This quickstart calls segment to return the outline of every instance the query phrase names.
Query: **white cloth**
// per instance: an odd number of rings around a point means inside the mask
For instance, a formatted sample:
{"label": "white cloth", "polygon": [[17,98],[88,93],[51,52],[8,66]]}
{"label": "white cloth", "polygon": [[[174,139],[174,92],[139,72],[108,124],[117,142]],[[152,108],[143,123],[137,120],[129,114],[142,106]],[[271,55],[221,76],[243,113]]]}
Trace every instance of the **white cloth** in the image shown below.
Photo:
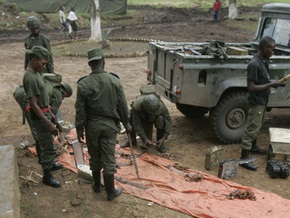
{"label": "white cloth", "polygon": [[61,10],[59,12],[60,22],[63,23],[63,21],[66,22],[66,20],[64,12]]}
{"label": "white cloth", "polygon": [[67,18],[68,19],[72,21],[74,21],[78,20],[78,19],[76,15],[73,11],[70,11]]}

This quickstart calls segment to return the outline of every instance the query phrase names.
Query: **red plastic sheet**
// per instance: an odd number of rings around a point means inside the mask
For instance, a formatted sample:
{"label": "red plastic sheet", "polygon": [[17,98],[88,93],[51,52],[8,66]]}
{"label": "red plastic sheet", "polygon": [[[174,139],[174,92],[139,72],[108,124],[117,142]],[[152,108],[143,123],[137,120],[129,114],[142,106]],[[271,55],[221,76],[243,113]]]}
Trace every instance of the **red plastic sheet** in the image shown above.
{"label": "red plastic sheet", "polygon": [[[281,197],[273,193],[264,192],[260,190],[248,187],[210,175],[203,172],[191,170],[180,171],[176,170],[172,170],[174,165],[172,161],[149,153],[145,153],[136,158],[139,171],[139,179],[137,179],[135,169],[128,158],[130,152],[130,148],[121,149],[118,144],[116,147],[116,156],[119,167],[116,176],[130,182],[145,186],[142,188],[128,184],[121,183],[116,180],[116,186],[122,187],[124,192],[137,197],[148,200],[171,209],[175,210],[197,217],[213,217],[218,218],[233,217],[251,217],[255,218],[274,217],[289,217],[290,209],[290,200]],[[237,189],[242,191],[251,190],[256,198],[256,202],[249,199],[235,199],[231,200],[227,198],[229,194]],[[77,173],[72,153],[60,156],[59,160],[68,168]],[[189,182],[185,180],[183,173],[202,174],[204,178],[198,182]],[[126,155],[119,155],[123,152]],[[134,154],[138,154],[137,149]]]}

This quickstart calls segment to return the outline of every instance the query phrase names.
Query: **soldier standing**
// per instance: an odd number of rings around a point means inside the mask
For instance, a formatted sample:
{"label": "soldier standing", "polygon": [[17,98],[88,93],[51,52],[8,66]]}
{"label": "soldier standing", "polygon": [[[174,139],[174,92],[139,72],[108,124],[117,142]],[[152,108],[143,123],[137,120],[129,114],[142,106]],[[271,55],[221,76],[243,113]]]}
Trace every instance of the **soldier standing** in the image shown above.
{"label": "soldier standing", "polygon": [[35,46],[30,50],[26,50],[26,53],[29,54],[29,60],[28,65],[24,74],[23,83],[24,88],[29,102],[30,108],[30,116],[32,125],[36,130],[36,134],[37,142],[36,146],[38,150],[39,154],[39,162],[41,165],[44,173],[43,178],[43,183],[50,186],[55,187],[60,187],[61,183],[52,175],[51,171],[56,158],[56,151],[54,147],[52,135],[57,135],[57,127],[52,122],[52,114],[49,107],[49,97],[44,80],[40,73],[45,67],[49,59],[50,55],[48,50],[41,46]]}
{"label": "soldier standing", "polygon": [[[49,51],[50,55],[47,63],[46,66],[42,72],[39,73],[45,72],[48,73],[54,73],[54,68],[53,61],[51,53],[50,41],[47,37],[40,33],[40,29],[41,25],[40,21],[34,16],[30,16],[27,21],[27,27],[30,29],[31,33],[30,35],[25,38],[25,43],[24,45],[27,50],[29,50],[33,48],[35,46],[41,46],[45,48]],[[29,59],[28,58],[28,54],[25,54],[25,58],[24,69],[26,69],[28,64]]]}
{"label": "soldier standing", "polygon": [[[272,55],[276,45],[275,40],[267,36],[263,37],[259,43],[258,52],[252,59],[249,63],[247,69],[247,86],[249,93],[248,101],[249,105],[248,116],[245,132],[241,144],[242,150],[241,155],[241,159],[248,159],[250,153],[262,154],[262,155],[266,154],[266,151],[262,149],[256,144],[256,140],[259,133],[263,124],[271,87],[277,88],[280,86],[285,86],[285,84],[277,81],[270,81],[269,72],[269,59]],[[251,171],[256,171],[257,169],[256,165],[251,162],[247,163],[241,164],[239,165]]]}
{"label": "soldier standing", "polygon": [[104,71],[105,62],[103,52],[101,49],[96,48],[88,51],[88,63],[91,68],[92,73],[85,77],[79,80],[77,88],[77,97],[75,105],[76,113],[75,124],[79,141],[83,143],[84,137],[84,129],[86,136],[86,141],[90,158],[89,162],[94,181],[93,188],[95,192],[101,192],[101,170],[103,170],[104,183],[108,201],[112,200],[121,194],[121,188],[115,189],[114,182],[114,175],[116,172],[115,147],[117,134],[120,130],[120,121],[124,124],[127,132],[131,132],[131,127],[128,121],[128,107],[123,88],[118,78]]}

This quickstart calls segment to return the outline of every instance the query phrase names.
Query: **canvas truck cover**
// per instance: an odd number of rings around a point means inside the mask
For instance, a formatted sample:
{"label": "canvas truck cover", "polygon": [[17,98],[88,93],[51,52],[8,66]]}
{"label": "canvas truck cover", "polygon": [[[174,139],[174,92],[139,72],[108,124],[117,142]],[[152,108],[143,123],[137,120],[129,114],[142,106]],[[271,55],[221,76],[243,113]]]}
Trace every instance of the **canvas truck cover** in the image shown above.
{"label": "canvas truck cover", "polygon": [[[76,13],[84,13],[89,12],[91,8],[91,4],[92,0],[51,0],[47,1],[39,0],[5,0],[10,3],[15,3],[20,7],[24,8],[25,10],[38,12],[39,13],[55,13],[59,11],[59,6],[62,4],[65,8],[65,12],[69,12],[69,11],[73,6],[74,8]],[[101,13],[116,13],[120,14],[122,13],[126,13],[127,7],[127,0],[99,0]]]}

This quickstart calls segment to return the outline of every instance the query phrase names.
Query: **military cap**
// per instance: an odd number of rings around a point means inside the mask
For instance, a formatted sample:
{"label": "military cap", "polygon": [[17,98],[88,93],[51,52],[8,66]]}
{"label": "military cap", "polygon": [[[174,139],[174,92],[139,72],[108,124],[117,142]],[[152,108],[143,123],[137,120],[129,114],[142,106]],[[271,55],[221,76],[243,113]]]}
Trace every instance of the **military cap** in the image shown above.
{"label": "military cap", "polygon": [[142,104],[144,108],[149,114],[153,114],[158,115],[161,113],[160,110],[160,101],[158,97],[157,96],[153,94],[149,94],[144,97],[143,102]]}
{"label": "military cap", "polygon": [[30,29],[36,29],[40,27],[41,25],[40,21],[34,16],[30,16],[27,21],[27,27]]}
{"label": "military cap", "polygon": [[65,90],[65,93],[66,91],[69,98],[73,93],[73,90],[71,86],[69,84],[65,83],[63,84],[62,85]]}
{"label": "military cap", "polygon": [[94,60],[98,60],[102,59],[104,55],[103,56],[103,52],[102,49],[98,48],[95,48],[88,51],[88,62],[90,62]]}
{"label": "military cap", "polygon": [[35,55],[37,58],[42,59],[48,60],[50,56],[50,52],[45,48],[41,46],[35,46],[30,50],[26,50],[26,53],[29,54]]}

